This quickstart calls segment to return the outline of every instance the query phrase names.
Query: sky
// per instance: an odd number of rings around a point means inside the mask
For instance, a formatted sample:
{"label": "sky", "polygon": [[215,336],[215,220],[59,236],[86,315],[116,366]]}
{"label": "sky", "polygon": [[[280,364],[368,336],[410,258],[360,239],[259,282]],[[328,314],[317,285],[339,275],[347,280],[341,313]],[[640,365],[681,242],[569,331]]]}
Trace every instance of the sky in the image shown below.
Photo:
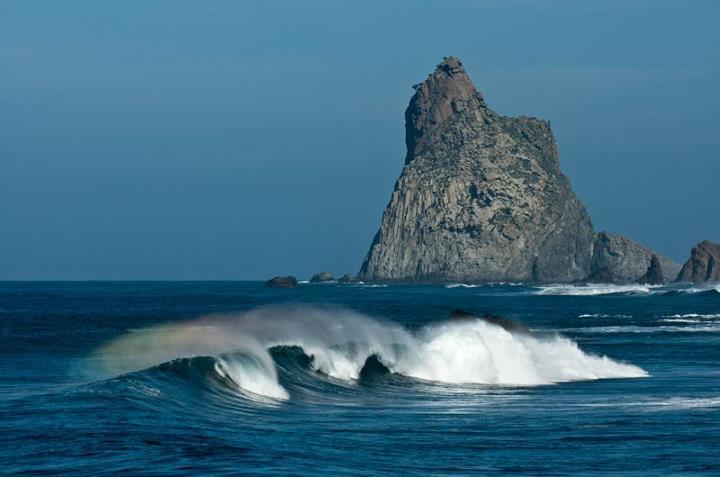
{"label": "sky", "polygon": [[492,109],[506,115],[532,115],[550,120],[559,145],[561,166],[592,217],[595,227],[628,236],[682,262],[701,239],[720,240],[720,1],[569,0],[332,1],[51,1],[3,0],[0,4],[0,280],[201,280],[260,279],[287,273],[303,278],[324,269],[337,274],[359,271],[404,162],[404,111],[413,89],[447,55],[457,55]]}

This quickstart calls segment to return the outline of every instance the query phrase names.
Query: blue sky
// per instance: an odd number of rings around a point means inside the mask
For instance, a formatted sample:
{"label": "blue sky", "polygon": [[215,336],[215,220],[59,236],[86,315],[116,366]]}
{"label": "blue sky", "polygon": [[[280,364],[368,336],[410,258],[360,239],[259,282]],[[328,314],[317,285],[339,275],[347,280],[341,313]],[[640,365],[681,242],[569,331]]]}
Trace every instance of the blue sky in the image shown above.
{"label": "blue sky", "polygon": [[403,113],[413,89],[446,54],[458,55],[491,107],[502,114],[539,116],[550,120],[559,144],[561,165],[598,228],[626,235],[679,260],[685,260],[692,245],[704,238],[720,242],[720,29],[720,2],[708,1],[373,1],[353,2],[23,1],[0,2],[0,279],[261,279],[289,272],[303,278],[316,271],[356,272],[371,242],[404,160]]}

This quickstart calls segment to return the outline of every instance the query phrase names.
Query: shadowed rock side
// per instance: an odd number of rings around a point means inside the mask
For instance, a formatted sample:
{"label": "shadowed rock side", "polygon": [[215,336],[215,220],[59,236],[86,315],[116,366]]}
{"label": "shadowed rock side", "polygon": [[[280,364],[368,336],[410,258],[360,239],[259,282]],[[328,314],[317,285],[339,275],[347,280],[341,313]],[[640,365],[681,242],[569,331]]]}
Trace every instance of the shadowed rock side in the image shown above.
{"label": "shadowed rock side", "polygon": [[[573,282],[585,279],[593,273],[595,233],[588,214],[573,192],[567,178],[560,170],[557,147],[549,122],[531,117],[506,117],[491,111],[456,57],[447,57],[423,83],[417,85],[405,115],[407,152],[404,169],[396,184],[379,229],[361,268],[359,279],[366,281],[440,282],[463,281]],[[628,253],[638,252],[637,263],[618,270],[610,269],[608,274],[622,281],[635,281],[647,271],[652,253],[646,256],[645,249],[628,248]]]}
{"label": "shadowed rock side", "polygon": [[648,284],[653,285],[665,283],[666,281],[664,277],[663,270],[661,263],[657,255],[653,255],[651,259],[650,265],[645,275],[638,279],[638,282],[642,284]]}
{"label": "shadowed rock side", "polygon": [[709,241],[703,241],[696,245],[692,250],[688,261],[685,263],[677,277],[677,281],[682,282],[702,283],[715,282],[720,282],[720,245]]}

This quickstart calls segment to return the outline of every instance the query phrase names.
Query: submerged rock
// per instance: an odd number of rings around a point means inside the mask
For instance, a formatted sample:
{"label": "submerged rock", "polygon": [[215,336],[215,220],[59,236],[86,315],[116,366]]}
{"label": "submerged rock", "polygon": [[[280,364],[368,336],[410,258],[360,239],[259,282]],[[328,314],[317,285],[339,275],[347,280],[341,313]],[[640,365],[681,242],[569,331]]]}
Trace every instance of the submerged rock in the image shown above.
{"label": "submerged rock", "polygon": [[[647,271],[652,253],[649,249],[619,246],[625,253],[625,260],[616,261],[605,255],[603,248],[595,255],[596,243],[602,243],[609,234],[596,235],[587,211],[575,195],[567,178],[560,169],[557,145],[548,121],[525,116],[507,117],[492,111],[471,81],[459,59],[448,56],[425,81],[417,85],[405,114],[407,152],[404,167],[384,212],[379,230],[361,267],[359,278],[365,281],[438,282],[576,282],[606,268],[613,281],[634,282]],[[663,262],[663,270],[673,269]]]}
{"label": "submerged rock", "polygon": [[277,276],[265,282],[265,287],[274,288],[292,288],[297,286],[298,284],[296,277],[292,276]]}
{"label": "submerged rock", "polygon": [[706,240],[697,244],[692,250],[689,258],[682,268],[677,277],[677,281],[682,282],[702,283],[715,282],[720,282],[720,244],[714,243]]}
{"label": "submerged rock", "polygon": [[368,381],[391,373],[388,368],[380,359],[377,355],[373,354],[368,357],[360,371],[359,378],[362,381]]}
{"label": "submerged rock", "polygon": [[332,282],[336,280],[333,276],[330,272],[319,272],[321,273],[317,273],[311,277],[310,282],[313,283],[321,283]]}

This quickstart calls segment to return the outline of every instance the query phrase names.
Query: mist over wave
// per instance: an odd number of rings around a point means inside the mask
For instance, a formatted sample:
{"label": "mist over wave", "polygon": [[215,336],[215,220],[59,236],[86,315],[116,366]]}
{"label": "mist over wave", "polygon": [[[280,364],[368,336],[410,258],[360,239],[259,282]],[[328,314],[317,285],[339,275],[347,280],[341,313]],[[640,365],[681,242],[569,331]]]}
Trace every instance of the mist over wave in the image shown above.
{"label": "mist over wave", "polygon": [[243,391],[282,400],[290,398],[287,390],[281,385],[272,352],[279,347],[297,347],[306,355],[311,370],[341,381],[358,381],[369,362],[406,377],[451,384],[488,384],[529,386],[590,379],[644,377],[648,374],[638,367],[585,353],[572,340],[559,336],[540,337],[521,330],[509,330],[499,325],[479,319],[451,321],[430,325],[413,332],[396,324],[375,319],[347,309],[316,308],[295,306],[262,308],[236,315],[212,316],[190,322],[134,330],[104,345],[93,354],[91,371],[103,375],[118,375],[150,368],[184,357],[214,357],[213,368],[218,377],[229,381]]}

